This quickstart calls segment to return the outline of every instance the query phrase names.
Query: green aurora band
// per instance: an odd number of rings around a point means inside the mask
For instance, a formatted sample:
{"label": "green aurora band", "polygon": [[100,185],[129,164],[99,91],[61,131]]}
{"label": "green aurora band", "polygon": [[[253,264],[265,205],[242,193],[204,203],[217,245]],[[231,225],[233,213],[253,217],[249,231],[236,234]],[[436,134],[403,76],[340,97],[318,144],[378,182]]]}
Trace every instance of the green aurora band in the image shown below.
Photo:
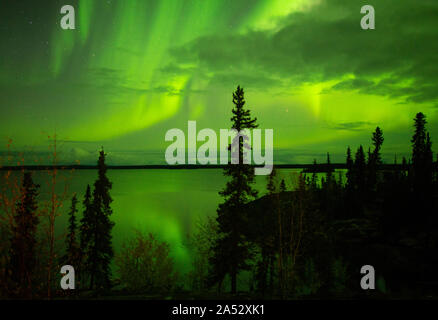
{"label": "green aurora band", "polygon": [[[169,128],[185,128],[188,120],[197,120],[199,128],[206,127],[216,129],[229,127],[232,90],[239,84],[246,89],[248,105],[259,120],[262,128],[274,128],[275,162],[308,162],[329,150],[341,162],[347,145],[369,144],[370,132],[378,125],[383,128],[385,135],[384,155],[391,162],[395,154],[408,154],[413,115],[420,110],[427,115],[432,137],[436,137],[437,103],[438,3],[434,1],[357,0],[151,0],[101,1],[81,0],[70,3],[76,8],[76,30],[62,30],[59,25],[61,17],[60,10],[66,1],[51,1],[43,6],[34,1],[1,1],[0,6],[1,57],[0,62],[0,137],[12,137],[16,149],[30,147],[38,151],[47,147],[47,135],[56,132],[65,143],[65,160],[76,159],[87,162],[96,149],[103,144],[110,153],[110,162],[128,164],[155,162],[162,163],[166,146],[164,135]],[[365,31],[360,28],[360,7],[365,4],[374,5],[376,12],[376,30]],[[158,153],[153,160],[131,154],[146,151]]]}

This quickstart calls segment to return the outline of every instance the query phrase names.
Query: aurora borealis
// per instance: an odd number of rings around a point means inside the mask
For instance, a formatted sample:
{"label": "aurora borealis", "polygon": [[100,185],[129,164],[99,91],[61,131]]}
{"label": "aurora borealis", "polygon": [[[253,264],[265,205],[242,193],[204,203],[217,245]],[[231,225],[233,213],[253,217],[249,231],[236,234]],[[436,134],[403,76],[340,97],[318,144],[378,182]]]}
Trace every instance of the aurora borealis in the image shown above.
{"label": "aurora borealis", "polygon": [[[438,2],[433,0],[365,0],[112,0],[46,1],[3,1],[0,6],[0,136],[3,140],[1,150],[6,143],[6,137],[13,138],[15,150],[47,150],[47,134],[57,133],[62,142],[64,161],[95,162],[95,150],[104,145],[109,154],[109,163],[124,164],[163,163],[167,144],[164,140],[165,132],[172,128],[185,129],[188,120],[196,120],[199,127],[228,128],[231,106],[231,92],[239,84],[245,88],[248,105],[262,127],[274,129],[274,161],[278,163],[296,163],[311,162],[313,158],[322,159],[328,150],[336,161],[343,161],[346,146],[369,145],[370,134],[378,124],[385,133],[384,159],[389,162],[397,155],[409,155],[413,116],[420,110],[427,115],[432,138],[437,137],[438,77]],[[361,30],[360,25],[360,7],[366,4],[373,5],[376,11],[376,30]],[[66,3],[76,8],[76,30],[60,29],[60,8]]]}

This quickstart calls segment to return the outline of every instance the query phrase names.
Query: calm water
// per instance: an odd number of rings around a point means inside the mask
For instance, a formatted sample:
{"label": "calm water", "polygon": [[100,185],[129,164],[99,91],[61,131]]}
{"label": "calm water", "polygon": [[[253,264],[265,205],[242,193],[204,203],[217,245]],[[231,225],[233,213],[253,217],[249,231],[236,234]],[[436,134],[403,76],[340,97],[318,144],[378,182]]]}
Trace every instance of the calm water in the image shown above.
{"label": "calm water", "polygon": [[[215,216],[218,204],[222,201],[218,193],[225,185],[226,181],[221,169],[194,169],[190,170],[174,169],[145,169],[143,170],[108,170],[108,177],[113,183],[112,195],[113,201],[112,205],[113,211],[112,220],[116,223],[113,232],[113,241],[116,254],[120,249],[123,242],[131,238],[134,230],[153,233],[161,240],[168,242],[171,246],[171,252],[180,271],[188,271],[190,267],[190,253],[184,244],[187,234],[191,233],[199,220],[207,216]],[[78,170],[72,173],[68,172],[62,172],[59,179],[58,192],[62,192],[66,184],[68,188],[68,196],[61,211],[61,215],[56,222],[56,231],[60,235],[66,232],[67,220],[67,210],[70,206],[70,200],[73,193],[78,193],[78,200],[82,203],[87,184],[92,185],[97,176],[97,170]],[[48,200],[47,172],[34,172],[34,178],[41,186],[40,200]],[[287,186],[291,189],[300,170],[296,169],[284,169],[279,171],[279,175],[285,179]],[[257,176],[255,186],[261,196],[266,193],[266,176]]]}

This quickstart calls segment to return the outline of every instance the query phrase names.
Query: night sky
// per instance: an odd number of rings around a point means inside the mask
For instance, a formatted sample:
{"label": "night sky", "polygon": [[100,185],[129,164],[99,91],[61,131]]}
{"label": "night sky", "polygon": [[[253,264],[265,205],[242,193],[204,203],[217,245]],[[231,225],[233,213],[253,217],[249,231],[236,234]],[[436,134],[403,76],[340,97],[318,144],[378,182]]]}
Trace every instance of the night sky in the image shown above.
{"label": "night sky", "polygon": [[[382,151],[386,162],[392,162],[395,156],[409,155],[413,118],[419,110],[427,115],[435,152],[438,144],[438,0],[118,0],[8,1],[0,0],[0,150],[5,150],[8,137],[12,139],[14,150],[43,154],[48,148],[48,137],[56,131],[62,150],[62,160],[68,162],[94,163],[101,145],[109,152],[109,162],[115,164],[164,163],[164,152],[169,143],[164,141],[165,132],[172,128],[186,129],[188,120],[196,120],[200,129],[208,127],[217,130],[230,127],[231,94],[238,84],[244,87],[248,106],[259,120],[260,128],[274,128],[274,161],[278,163],[310,163],[315,157],[322,162],[328,150],[336,162],[343,162],[346,147],[369,146],[371,134],[377,125],[383,129],[385,141]],[[76,8],[76,30],[62,30],[60,9],[67,3]],[[376,30],[362,30],[360,8],[366,4],[373,5],[376,11]]]}

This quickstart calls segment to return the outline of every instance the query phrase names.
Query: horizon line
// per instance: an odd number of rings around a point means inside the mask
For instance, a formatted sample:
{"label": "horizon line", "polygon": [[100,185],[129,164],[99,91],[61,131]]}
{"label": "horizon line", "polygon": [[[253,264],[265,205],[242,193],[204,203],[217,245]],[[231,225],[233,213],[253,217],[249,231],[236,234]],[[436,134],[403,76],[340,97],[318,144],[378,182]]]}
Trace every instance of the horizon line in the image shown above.
{"label": "horizon line", "polygon": [[[108,170],[120,170],[163,169],[173,170],[184,169],[224,169],[228,164],[215,164],[207,165],[195,164],[173,165],[164,164],[162,165],[155,164],[157,165],[108,165],[106,166]],[[71,170],[75,169],[80,170],[93,170],[99,167],[96,165],[80,165],[26,165],[4,166],[0,166],[0,171],[5,171],[12,170],[10,171],[28,170],[35,171],[59,169],[60,170]],[[274,168],[283,169],[310,169],[314,168],[321,169],[347,169],[347,163],[315,164],[311,164],[274,164]],[[394,169],[401,168],[404,164],[398,163],[396,164],[382,164],[378,165],[377,169]],[[252,167],[263,167],[263,165],[255,165],[251,164]]]}

